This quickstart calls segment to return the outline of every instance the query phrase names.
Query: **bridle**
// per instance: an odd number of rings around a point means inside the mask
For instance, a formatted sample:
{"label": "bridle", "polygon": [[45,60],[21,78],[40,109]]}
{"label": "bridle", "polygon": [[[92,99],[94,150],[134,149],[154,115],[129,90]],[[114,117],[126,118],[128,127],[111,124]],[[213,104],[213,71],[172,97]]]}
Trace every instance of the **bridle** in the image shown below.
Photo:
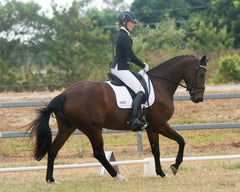
{"label": "bridle", "polygon": [[[206,70],[208,69],[205,66],[201,65],[201,59],[200,57],[196,68],[192,75],[189,77],[187,81],[185,81],[186,85],[188,86],[186,86],[180,83],[175,83],[177,82],[168,79],[164,77],[153,75],[148,70],[147,74],[151,77],[162,79],[174,84],[179,85],[182,87],[186,88],[186,92],[187,90],[191,96],[193,96],[198,93],[205,90],[205,86],[196,86],[197,84],[197,79],[198,73],[201,67],[202,68]],[[193,80],[191,86],[189,86],[187,85],[188,83],[193,77]],[[202,90],[198,92],[194,92],[195,89],[199,89]]]}

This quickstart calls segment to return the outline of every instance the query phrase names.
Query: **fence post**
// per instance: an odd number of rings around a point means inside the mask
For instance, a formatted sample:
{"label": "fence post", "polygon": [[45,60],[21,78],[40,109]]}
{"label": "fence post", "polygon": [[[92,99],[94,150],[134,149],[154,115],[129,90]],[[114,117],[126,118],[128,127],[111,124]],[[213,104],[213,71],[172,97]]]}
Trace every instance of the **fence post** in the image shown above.
{"label": "fence post", "polygon": [[137,138],[138,150],[138,154],[141,155],[143,154],[142,141],[142,133],[143,132],[139,131],[137,133]]}

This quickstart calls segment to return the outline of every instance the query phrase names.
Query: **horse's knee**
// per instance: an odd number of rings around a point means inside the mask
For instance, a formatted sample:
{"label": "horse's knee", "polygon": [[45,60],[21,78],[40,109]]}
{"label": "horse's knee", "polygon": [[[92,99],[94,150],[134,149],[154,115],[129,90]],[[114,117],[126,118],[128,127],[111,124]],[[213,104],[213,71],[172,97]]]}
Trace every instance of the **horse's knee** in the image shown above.
{"label": "horse's knee", "polygon": [[101,161],[101,160],[105,159],[105,155],[104,152],[94,151],[94,156],[97,160]]}
{"label": "horse's knee", "polygon": [[181,136],[177,139],[177,142],[180,146],[184,147],[185,145],[185,141],[183,137]]}

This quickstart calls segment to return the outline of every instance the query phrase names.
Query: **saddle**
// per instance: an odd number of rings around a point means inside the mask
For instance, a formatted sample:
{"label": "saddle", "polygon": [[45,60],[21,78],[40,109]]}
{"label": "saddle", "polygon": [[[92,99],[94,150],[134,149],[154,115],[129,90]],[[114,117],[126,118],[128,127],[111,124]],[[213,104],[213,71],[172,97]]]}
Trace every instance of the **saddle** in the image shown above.
{"label": "saddle", "polygon": [[[131,89],[116,76],[109,72],[108,73],[108,80],[105,82],[107,83],[111,86],[115,94],[117,102],[117,104],[119,108],[123,108],[130,109],[132,106],[132,101],[133,99],[136,95]],[[139,80],[145,91],[145,99],[144,103],[146,103],[141,105],[144,107],[150,107],[153,103],[155,99],[155,97],[153,87],[148,75],[142,70],[138,73],[132,72],[138,80]]]}
{"label": "saddle", "polygon": [[[109,79],[108,79],[113,85],[118,86],[125,86],[128,90],[132,98],[133,99],[136,95],[129,87],[116,76],[110,72],[107,73]],[[140,74],[135,72],[131,72],[139,81],[144,89],[145,93],[144,102],[146,102],[147,101],[149,97],[149,93],[146,81],[145,80]]]}

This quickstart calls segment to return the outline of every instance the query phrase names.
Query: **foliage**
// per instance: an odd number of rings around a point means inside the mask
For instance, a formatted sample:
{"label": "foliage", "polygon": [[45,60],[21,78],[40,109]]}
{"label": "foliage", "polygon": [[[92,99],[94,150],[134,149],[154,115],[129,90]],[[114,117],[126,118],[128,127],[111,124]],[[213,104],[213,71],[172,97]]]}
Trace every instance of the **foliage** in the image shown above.
{"label": "foliage", "polygon": [[109,37],[107,30],[104,34],[104,30],[99,28],[92,28],[92,21],[86,17],[82,18],[79,14],[79,9],[82,9],[81,5],[74,1],[72,5],[68,10],[63,10],[61,13],[55,9],[54,13],[53,22],[53,30],[52,39],[46,42],[50,48],[48,51],[48,57],[56,70],[48,70],[48,75],[52,76],[55,72],[59,83],[65,83],[74,82],[82,79],[86,79],[94,65],[97,68],[101,68],[102,65],[107,65],[111,60],[109,55],[111,54],[110,49],[108,35]]}
{"label": "foliage", "polygon": [[[124,0],[104,0],[103,2],[106,7],[102,10],[88,7],[89,0],[75,0],[69,8],[60,7],[53,0],[52,5],[53,17],[49,18],[40,12],[41,7],[32,1],[25,3],[15,0],[7,0],[0,3],[0,82],[1,90],[5,90],[7,86],[16,91],[24,87],[28,90],[43,90],[47,89],[52,90],[67,86],[76,81],[84,79],[104,81],[106,78],[106,73],[108,69],[108,65],[114,57],[114,41],[118,30],[115,26],[120,11],[125,10],[129,10],[128,5]],[[205,54],[224,53],[228,48],[240,48],[240,26],[239,22],[240,0],[179,0],[168,1],[158,0],[152,0],[148,1],[138,0],[134,0],[131,9],[136,15],[138,20],[144,23],[137,24],[131,35],[134,41],[133,46],[135,53],[141,60],[145,61],[148,55],[157,59],[168,59],[170,56],[178,54]],[[139,70],[136,66],[133,70]]]}
{"label": "foliage", "polygon": [[190,48],[202,53],[206,54],[209,52],[217,51],[229,48],[234,45],[233,44],[234,38],[229,38],[227,34],[227,30],[226,26],[218,30],[216,29],[218,28],[214,27],[213,23],[206,24],[205,21],[200,20],[199,23],[197,20],[196,23],[192,26],[192,30],[193,31],[188,34],[187,42],[187,46]]}
{"label": "foliage", "polygon": [[220,57],[219,62],[219,67],[216,75],[212,80],[212,82],[217,83],[225,83],[236,82],[240,82],[240,56],[236,55],[232,56],[228,56]]}
{"label": "foliage", "polygon": [[[7,1],[5,5],[0,6],[0,45],[0,56],[2,60],[1,64],[5,66],[0,69],[2,74],[0,79],[2,84],[11,85],[21,83],[20,80],[23,80],[23,82],[28,81],[31,70],[32,61],[34,60],[34,56],[38,54],[40,46],[42,39],[42,34],[46,29],[46,25],[43,24],[48,19],[44,16],[40,16],[38,13],[41,7],[37,4],[32,2],[28,3],[24,3],[14,0],[10,1]],[[18,73],[22,67],[24,73]]]}
{"label": "foliage", "polygon": [[166,19],[161,22],[157,24],[156,23],[155,29],[153,29],[149,27],[138,29],[139,33],[138,32],[138,37],[135,38],[137,42],[141,43],[141,46],[145,49],[143,50],[154,51],[161,49],[168,49],[168,50],[173,48],[177,49],[181,49],[184,47],[184,43],[185,44],[183,40],[185,36],[185,30],[181,28],[177,28],[176,24],[174,19]]}
{"label": "foliage", "polygon": [[18,72],[20,71],[20,67],[19,62],[17,66],[8,67],[7,61],[4,61],[0,56],[0,72],[1,70],[0,77],[0,91],[7,91],[8,89],[9,88],[3,85],[5,85],[12,86],[16,84],[20,79],[21,81],[21,77],[17,76]]}
{"label": "foliage", "polygon": [[191,6],[184,0],[173,0],[169,1],[161,0],[151,0],[147,1],[143,0],[135,0],[132,4],[131,9],[136,15],[137,19],[142,22],[148,24],[150,24],[161,21],[161,19],[165,18],[165,16],[169,16],[171,18],[178,18],[179,20],[186,19],[187,19],[187,15],[189,14],[189,10],[187,9]]}
{"label": "foliage", "polygon": [[208,17],[205,18],[207,22],[212,21],[214,26],[215,26],[219,29],[223,28],[223,27],[227,26],[227,32],[229,37],[233,37],[234,39],[234,44],[235,48],[240,48],[240,21],[239,23],[240,17],[240,0],[212,0],[211,2],[211,6],[208,11]]}

